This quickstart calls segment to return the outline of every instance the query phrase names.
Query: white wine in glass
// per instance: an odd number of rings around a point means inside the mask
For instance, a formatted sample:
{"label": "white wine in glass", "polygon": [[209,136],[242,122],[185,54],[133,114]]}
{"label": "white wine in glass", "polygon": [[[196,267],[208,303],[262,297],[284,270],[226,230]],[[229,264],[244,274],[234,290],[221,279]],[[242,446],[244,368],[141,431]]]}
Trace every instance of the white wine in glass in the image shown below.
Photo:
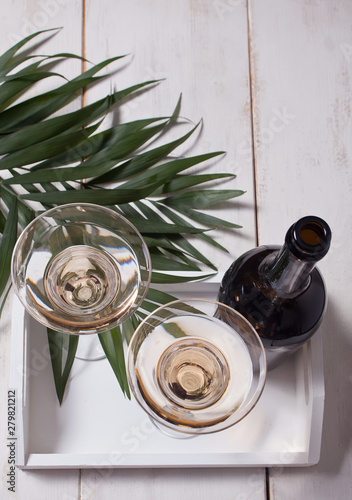
{"label": "white wine in glass", "polygon": [[169,303],[157,309],[143,321],[136,331],[130,342],[127,358],[129,383],[137,401],[149,415],[160,430],[175,437],[186,437],[192,435],[217,432],[235,424],[251,411],[260,397],[266,379],[266,364],[263,346],[253,327],[241,316],[230,308],[217,302],[204,299],[185,299]]}
{"label": "white wine in glass", "polygon": [[70,334],[81,334],[100,333],[108,330],[121,323],[133,314],[142,302],[148,290],[151,274],[151,267],[149,251],[140,233],[128,220],[112,209],[96,205],[75,203],[59,206],[41,214],[28,225],[21,234],[14,249],[12,261],[12,279],[16,293],[29,314],[42,324],[57,331]]}

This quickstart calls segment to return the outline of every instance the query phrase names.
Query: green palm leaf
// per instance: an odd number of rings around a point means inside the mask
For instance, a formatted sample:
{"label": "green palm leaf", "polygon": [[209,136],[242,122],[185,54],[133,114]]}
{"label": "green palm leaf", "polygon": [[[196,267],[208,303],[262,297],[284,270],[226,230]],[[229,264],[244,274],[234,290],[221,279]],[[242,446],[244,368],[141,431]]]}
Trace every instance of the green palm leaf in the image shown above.
{"label": "green palm leaf", "polygon": [[189,263],[181,262],[171,259],[170,256],[162,254],[163,253],[157,254],[151,252],[152,269],[160,271],[186,272],[191,271],[200,271],[200,269],[197,265],[193,264],[189,261]]}
{"label": "green palm leaf", "polygon": [[[195,157],[187,158],[171,161],[165,164],[160,165],[143,172],[138,176],[125,183],[124,188],[137,188],[144,185],[151,184],[158,184],[166,189],[172,180],[179,172],[187,169],[200,163],[202,163],[212,158],[222,154],[222,152],[216,152],[212,153],[201,155]],[[155,190],[154,195],[158,193]],[[192,186],[198,183],[193,183]],[[224,177],[227,177],[226,173]],[[189,185],[184,187],[190,187]]]}
{"label": "green palm leaf", "polygon": [[[42,142],[64,132],[66,132],[72,128],[76,130],[91,123],[105,112],[108,106],[108,97],[103,99],[83,108],[71,113],[53,118],[37,123],[30,125],[11,134],[0,137],[0,154],[7,154]],[[74,122],[74,127],[71,126]]]}
{"label": "green palm leaf", "polygon": [[188,191],[184,193],[174,195],[164,199],[160,202],[176,209],[185,210],[190,208],[193,209],[203,209],[222,202],[235,198],[244,194],[244,191],[238,190],[206,190]]}
{"label": "green palm leaf", "polygon": [[221,227],[224,228],[238,229],[243,227],[239,225],[223,219],[221,219],[212,215],[192,209],[186,209],[179,208],[179,211],[188,217],[198,223],[203,224],[208,227],[217,228]]}
{"label": "green palm leaf", "polygon": [[47,331],[48,341],[50,350],[52,367],[53,373],[57,396],[61,406],[63,399],[65,390],[78,346],[79,336],[64,334],[48,328]]}
{"label": "green palm leaf", "polygon": [[0,261],[1,265],[0,270],[0,297],[5,289],[10,273],[10,267],[12,251],[15,245],[17,237],[17,223],[18,219],[17,206],[17,200],[15,197],[11,197],[8,216],[5,223],[1,240],[0,245]]}
{"label": "green palm leaf", "polygon": [[117,327],[109,331],[99,334],[99,339],[105,354],[114,372],[122,390],[130,400],[130,393],[127,378],[124,357],[123,344],[123,340],[120,327]]}
{"label": "green palm leaf", "polygon": [[27,57],[15,60],[14,59],[15,54],[25,45],[34,38],[38,36],[43,33],[53,31],[58,31],[55,29],[47,29],[49,30],[44,30],[36,32],[32,34],[21,40],[9,49],[2,55],[0,57],[0,76],[6,75],[9,71],[13,70],[17,66],[19,65],[25,60],[29,58]]}
{"label": "green palm leaf", "polygon": [[173,193],[177,191],[182,191],[191,187],[221,179],[226,179],[236,177],[232,174],[225,174],[220,173],[216,174],[208,174],[186,175],[175,175],[171,180],[167,182],[160,188],[154,192],[154,196],[159,195],[163,195]]}
{"label": "green palm leaf", "polygon": [[209,274],[201,273],[193,273],[189,275],[182,275],[174,274],[176,275],[166,273],[156,272],[152,272],[151,282],[155,284],[164,284],[166,283],[171,284],[175,284],[191,282],[197,280],[205,280],[215,275],[217,273],[207,273]]}
{"label": "green palm leaf", "polygon": [[[5,294],[10,270],[11,252],[16,240],[18,227],[23,228],[40,212],[56,204],[87,202],[108,206],[130,220],[144,236],[150,250],[153,267],[152,281],[157,287],[210,278],[216,271],[216,266],[188,240],[191,235],[227,252],[211,234],[213,228],[238,228],[238,225],[203,212],[205,208],[227,203],[243,194],[241,190],[217,188],[213,185],[235,177],[231,174],[204,172],[223,152],[206,153],[191,157],[175,155],[175,151],[183,145],[199,127],[199,123],[191,126],[189,131],[170,141],[164,139],[179,121],[180,98],[170,116],[150,118],[117,124],[103,131],[97,129],[114,107],[123,105],[124,98],[136,95],[138,91],[151,88],[158,81],[146,81],[112,93],[78,110],[65,113],[65,106],[85,89],[108,76],[99,76],[99,71],[123,57],[119,56],[102,61],[70,80],[54,71],[55,64],[63,59],[81,57],[74,54],[30,55],[28,50],[22,51],[26,44],[46,31],[40,31],[23,39],[0,56],[0,168],[5,172],[0,178],[0,259],[2,266],[0,274],[0,293]],[[123,392],[130,397],[124,358],[123,336],[128,341],[146,314],[175,297],[151,286],[139,311],[117,328],[99,335],[101,344]],[[61,405],[77,347],[78,337],[48,331],[48,341],[53,354],[51,361],[58,399]],[[33,93],[37,83],[54,75],[59,76],[61,84],[43,93]],[[34,210],[32,202],[39,202],[39,208]],[[202,173],[195,172],[195,167],[202,168]],[[29,89],[33,97],[25,98]],[[207,190],[199,187],[207,182]]]}
{"label": "green palm leaf", "polygon": [[43,120],[61,108],[75,97],[77,92],[83,88],[101,79],[103,77],[92,77],[78,80],[73,80],[65,84],[57,90],[51,91],[32,98],[3,110],[0,114],[0,133],[3,134],[13,132],[21,128],[37,122]]}
{"label": "green palm leaf", "polygon": [[[94,126],[69,133],[62,133],[57,136],[51,137],[35,145],[37,147],[29,147],[15,151],[7,155],[0,160],[0,170],[8,170],[20,167],[22,167],[55,155],[62,151],[65,146],[69,148],[74,147],[96,130],[99,124]],[[3,182],[6,183],[26,183],[26,179],[21,180],[21,176],[18,176],[16,181],[16,177],[11,178]],[[54,179],[39,179],[38,181],[29,180],[28,183],[49,181]]]}
{"label": "green palm leaf", "polygon": [[[51,182],[59,180],[71,181],[83,179],[94,175],[114,164],[120,159],[125,157],[139,147],[156,134],[163,128],[164,124],[158,125],[154,127],[145,128],[142,123],[150,124],[151,120],[144,120],[139,123],[134,122],[118,126],[111,130],[111,134],[104,148],[91,156],[79,166],[69,168],[42,170],[31,173],[19,175],[5,181],[12,184],[16,183]],[[56,137],[52,137],[36,145],[36,148],[29,147],[10,154],[4,157],[0,162],[0,169],[14,168],[40,161],[44,158],[55,156],[62,150],[62,144],[66,143],[68,148],[76,147],[78,145],[99,127],[100,123],[93,126],[73,132],[63,133]],[[116,146],[117,142],[119,146],[117,151]],[[153,119],[153,121],[159,121],[159,119]]]}
{"label": "green palm leaf", "polygon": [[4,77],[6,82],[1,86],[0,105],[0,109],[6,105],[12,104],[12,100],[17,96],[17,97],[33,84],[39,81],[52,76],[62,76],[56,73],[41,71],[13,77]]}
{"label": "green palm leaf", "polygon": [[[120,165],[106,174],[100,176],[91,181],[90,184],[99,184],[119,181],[127,178],[133,175],[145,172],[147,168],[166,158],[173,150],[184,142],[191,136],[198,126],[197,126],[180,138],[157,148],[149,150],[143,153],[136,155],[123,165]],[[144,176],[147,177],[153,174],[149,173],[145,173]],[[141,180],[139,176],[137,180]],[[189,168],[185,166],[184,168]]]}

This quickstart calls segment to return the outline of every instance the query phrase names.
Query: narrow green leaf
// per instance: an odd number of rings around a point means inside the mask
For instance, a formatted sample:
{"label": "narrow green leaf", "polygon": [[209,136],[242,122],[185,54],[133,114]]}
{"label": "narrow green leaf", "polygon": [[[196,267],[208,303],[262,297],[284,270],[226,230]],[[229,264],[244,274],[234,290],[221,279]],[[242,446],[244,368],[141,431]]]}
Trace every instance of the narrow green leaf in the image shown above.
{"label": "narrow green leaf", "polygon": [[16,130],[16,127],[30,125],[46,118],[59,109],[73,98],[75,93],[87,86],[106,77],[107,76],[94,77],[95,74],[107,65],[124,56],[117,56],[106,60],[94,66],[88,70],[59,87],[55,89],[39,95],[18,104],[0,113],[0,132],[7,132]]}
{"label": "narrow green leaf", "polygon": [[106,147],[108,141],[111,140],[112,129],[109,129],[91,136],[84,140],[75,147],[42,162],[38,163],[31,168],[31,172],[48,169],[53,167],[55,168],[76,162],[77,161],[82,161],[82,157],[89,157],[97,153]]}
{"label": "narrow green leaf", "polygon": [[[37,55],[29,55],[19,54],[11,59],[11,60],[2,71],[0,68],[0,83],[7,81],[10,72],[20,65],[24,65],[27,62],[35,58],[40,58],[40,60],[35,63],[29,64],[25,67],[29,68],[35,65],[39,66],[43,59],[43,56]],[[19,70],[17,73],[13,73],[13,75],[17,75],[21,72]]]}
{"label": "narrow green leaf", "polygon": [[159,234],[162,236],[166,234],[171,235],[175,234],[178,235],[182,233],[187,234],[196,234],[205,231],[204,229],[194,227],[189,225],[185,222],[182,224],[171,224],[165,221],[161,222],[147,220],[146,219],[144,223],[142,219],[137,219],[129,218],[129,221],[144,235],[152,234],[152,238],[157,238]]}
{"label": "narrow green leaf", "polygon": [[144,300],[138,310],[138,313],[141,314],[142,312],[148,315],[154,311],[159,307],[159,304],[154,303],[147,300]]}
{"label": "narrow green leaf", "polygon": [[[27,206],[25,202],[17,198],[18,221],[21,227],[26,227],[30,221],[34,219],[35,215],[35,211],[31,208]],[[5,186],[3,185],[0,191],[2,200],[3,200],[7,207],[9,207],[11,203],[12,198],[17,196],[15,192],[13,191],[11,187]],[[2,181],[1,177],[0,181]]]}
{"label": "narrow green leaf", "polygon": [[[90,157],[79,165],[74,167],[67,167],[59,169],[43,170],[20,175],[7,180],[6,183],[10,184],[19,183],[23,184],[27,182],[33,183],[49,181],[54,182],[58,180],[63,181],[76,181],[91,177],[100,171],[104,171],[110,169],[119,160],[128,155],[143,144],[162,129],[163,123],[153,127],[143,128],[142,123],[144,120],[140,122],[132,122],[118,126],[114,128],[105,148],[101,150],[95,155]],[[19,157],[23,163],[25,157],[29,157],[28,150],[32,153],[31,159],[38,156],[49,149],[49,151],[54,151],[53,144],[56,148],[51,157],[59,149],[55,144],[62,142],[67,136],[73,143],[76,139],[74,146],[85,138],[90,135],[92,127],[89,127],[77,132],[61,135],[38,144],[35,148],[29,148],[10,154],[6,157],[0,160],[0,169],[3,165],[7,166],[12,157],[11,168],[15,162]],[[100,125],[98,124],[93,126],[93,131]],[[147,186],[144,186],[143,191],[146,191]],[[126,193],[127,189],[121,187]],[[148,193],[154,189],[154,186],[152,190],[148,189]],[[67,154],[70,154],[69,148]]]}
{"label": "narrow green leaf", "polygon": [[5,110],[0,113],[0,133],[9,133],[15,131],[19,128],[35,123],[46,118],[59,109],[75,97],[76,92],[96,81],[100,80],[103,77],[92,77],[81,80],[72,80],[56,89],[31,98],[17,104]]}
{"label": "narrow green leaf", "polygon": [[[46,66],[52,66],[54,60],[54,65],[62,59],[77,59],[82,61],[86,61],[86,59],[80,55],[69,53],[58,53],[60,54],[48,55],[43,55],[39,54],[31,55],[25,55],[21,54],[13,58],[3,71],[0,70],[0,82],[8,81],[11,78],[28,73],[28,71],[34,71],[36,67],[38,71],[45,70]],[[40,59],[29,65],[27,65],[23,70],[17,71],[17,73],[8,74],[12,71],[17,67],[33,59]],[[45,61],[47,64],[40,67],[40,64],[44,63]]]}
{"label": "narrow green leaf", "polygon": [[71,335],[58,332],[48,328],[47,332],[52,368],[57,396],[61,406],[63,399],[65,390],[69,376],[75,357],[79,340],[79,335]]}
{"label": "narrow green leaf", "polygon": [[178,250],[178,252],[182,252],[183,256],[187,255],[206,265],[215,271],[217,271],[216,266],[211,262],[200,252],[184,237],[180,234],[169,234],[167,239],[160,235],[161,236],[156,235],[153,237],[143,234],[144,239],[149,249],[151,249],[154,247],[163,248],[167,250]]}
{"label": "narrow green leaf", "polygon": [[[197,271],[201,271],[201,267],[198,266],[199,262],[196,262],[197,259],[194,259],[193,257],[183,250],[179,248],[175,247],[174,249],[170,249],[166,254],[174,258],[178,259],[188,265],[190,270],[192,269]],[[213,267],[214,271],[215,270],[217,269]]]}
{"label": "narrow green leaf", "polygon": [[[164,224],[166,220],[152,207],[154,206],[147,205],[144,200],[140,200],[136,202],[135,201],[135,205],[150,222],[157,223],[164,222]],[[181,220],[178,221],[182,224],[180,225],[188,225],[189,224],[185,224],[185,221]]]}
{"label": "narrow green leaf", "polygon": [[[161,218],[160,215],[156,214],[153,210],[142,201],[137,201],[136,205],[145,215],[149,220],[156,224]],[[199,261],[204,263],[217,272],[217,268],[204,256],[200,256],[199,253],[194,250],[191,244],[187,244],[187,242],[180,240],[180,246],[181,248],[185,247],[188,251],[193,252],[194,257],[198,259]],[[154,203],[154,206],[158,206],[161,212],[165,214],[173,223],[177,225],[184,224],[184,220],[175,213],[168,208],[158,204]],[[194,232],[194,226],[189,225],[187,230],[184,234],[194,234],[199,237],[199,232]],[[214,245],[217,245],[214,240]],[[222,248],[219,244],[218,247]],[[169,239],[173,239],[170,236]],[[212,242],[212,239],[208,240]]]}
{"label": "narrow green leaf", "polygon": [[117,56],[106,60],[94,66],[77,77],[71,80],[65,84],[53,90],[39,95],[18,104],[0,113],[0,133],[7,133],[16,129],[16,127],[29,125],[44,119],[57,110],[70,100],[77,91],[105,77],[93,77],[93,75],[112,62],[125,56]]}
{"label": "narrow green leaf", "polygon": [[[161,212],[167,216],[173,223],[178,224],[183,219],[177,214],[172,210],[168,207],[164,206],[161,205],[163,204],[156,204]],[[213,246],[225,252],[226,254],[229,251],[210,236],[205,234],[200,233],[195,235],[197,238],[202,239]],[[217,267],[210,265],[208,262],[209,267],[217,269],[215,268]]]}
{"label": "narrow green leaf", "polygon": [[[215,153],[206,154],[193,157],[176,160],[157,166],[147,171],[142,173],[124,184],[125,188],[133,188],[143,186],[152,183],[156,184],[157,183],[164,186],[172,180],[178,172],[182,171],[219,155],[224,154],[221,152],[213,152]],[[187,180],[190,177],[186,176]]]}
{"label": "narrow green leaf", "polygon": [[[79,59],[77,60],[88,62],[88,60],[84,58],[84,57],[77,54],[66,52],[62,52],[64,53],[57,53],[52,55],[38,55],[43,58],[43,60],[60,59]],[[37,57],[39,56],[35,55],[31,57]]]}
{"label": "narrow green leaf", "polygon": [[[41,34],[46,32],[58,30],[55,27],[54,29],[42,30],[34,33],[26,37],[14,45],[9,49],[1,56],[0,57],[0,71],[4,71],[13,57],[17,52],[19,50],[26,44],[31,40]],[[19,64],[22,63],[20,59]],[[10,69],[14,69],[11,66]]]}
{"label": "narrow green leaf", "polygon": [[16,242],[17,238],[17,224],[18,220],[17,201],[16,197],[12,197],[11,202],[9,205],[9,210],[3,233],[1,238],[0,247],[0,297],[4,291],[10,275],[10,271],[12,252]]}
{"label": "narrow green leaf", "polygon": [[135,313],[134,315],[123,322],[120,327],[121,328],[121,332],[127,343],[128,345],[136,329],[140,323],[140,321],[138,317],[137,317]]}
{"label": "narrow green leaf", "polygon": [[199,262],[201,262],[207,266],[214,271],[218,271],[217,267],[203,254],[193,245],[189,242],[187,238],[186,238],[181,235],[177,236],[171,235],[170,234],[169,239],[182,249],[183,252],[187,252],[188,254]]}
{"label": "narrow green leaf", "polygon": [[189,264],[189,265],[178,261],[171,258],[165,255],[157,255],[151,251],[152,268],[155,270],[170,271],[176,271],[180,272],[187,271],[198,271],[200,270],[198,266]]}
{"label": "narrow green leaf", "polygon": [[203,280],[215,275],[217,273],[204,274],[187,276],[173,275],[165,273],[157,272],[152,272],[151,282],[155,284],[180,283]]}
{"label": "narrow green leaf", "polygon": [[[55,193],[38,193],[21,195],[19,199],[29,199],[44,202],[51,204],[62,204],[74,202],[79,202],[96,203],[114,208],[110,202],[110,195],[115,200],[119,198],[122,199],[125,195],[121,192],[111,194],[111,190],[90,190],[58,191]],[[134,219],[129,217],[128,220],[144,234],[177,234],[181,233],[196,234],[206,231],[206,229],[196,227],[189,225],[185,222],[182,224],[171,224],[165,221],[156,222],[142,218],[138,219]]]}
{"label": "narrow green leaf", "polygon": [[[198,309],[190,305],[183,301],[172,304],[172,310],[180,310],[180,313],[187,311],[194,314],[200,315],[204,315],[205,313]],[[150,313],[155,311],[161,305],[145,301],[144,301],[142,305],[149,315]],[[157,312],[158,318],[163,318],[166,320],[170,320],[170,313],[167,308],[163,308]],[[172,300],[167,302],[163,301],[163,305],[167,305]],[[178,300],[175,297],[173,300],[174,301]],[[178,330],[174,330],[176,334]],[[177,333],[181,333],[179,329]],[[166,323],[163,324],[166,325]],[[173,323],[168,323],[171,324]]]}
{"label": "narrow green leaf", "polygon": [[[154,204],[150,206],[146,204],[143,200],[138,200],[134,203],[145,216],[147,220],[156,225],[161,224],[170,224],[157,213],[152,207],[154,206],[158,207],[158,204],[154,203]],[[182,227],[185,229],[177,232],[182,233],[194,234],[199,232],[195,230],[196,228],[175,214],[174,216],[170,209],[166,208],[161,205],[160,211],[167,214],[167,216],[173,223],[176,227]],[[202,232],[207,230],[205,228]],[[144,232],[143,228],[141,232]]]}
{"label": "narrow green leaf", "polygon": [[74,362],[77,349],[79,340],[79,335],[74,335],[68,334],[64,340],[63,344],[65,349],[65,344],[67,345],[68,340],[68,345],[67,356],[62,375],[62,389],[63,391],[62,396],[63,396],[65,389],[73,363]]}
{"label": "narrow green leaf", "polygon": [[[155,202],[154,201],[154,205],[158,207],[158,209],[170,219],[173,223],[178,224],[183,220],[175,211],[159,203]],[[203,240],[209,244],[217,248],[226,253],[228,253],[228,250],[210,236],[204,233],[195,233],[196,237]],[[208,263],[209,267],[217,269],[216,267]],[[142,202],[138,202],[139,206],[142,206]]]}
{"label": "narrow green leaf", "polygon": [[120,328],[119,326],[109,331],[99,334],[99,339],[105,354],[113,370],[122,390],[126,396],[130,399],[130,392],[127,377],[125,364],[123,342]]}
{"label": "narrow green leaf", "polygon": [[140,221],[140,224],[142,224],[148,220],[131,204],[119,204],[119,206],[117,207],[110,207],[113,209],[118,209],[121,215],[125,216],[128,220],[132,219],[135,221]]}
{"label": "narrow green leaf", "polygon": [[[112,159],[121,161],[123,159],[128,155],[132,154],[134,151],[142,146],[149,140],[159,133],[165,126],[168,121],[163,118],[155,118],[157,119],[140,120],[123,124],[119,128],[119,130],[116,129],[116,138],[112,140],[108,151]],[[153,126],[147,126],[157,121],[161,121],[161,123]]]}
{"label": "narrow green leaf", "polygon": [[11,281],[7,289],[3,295],[0,305],[0,319],[2,315],[2,314],[7,298],[12,287],[12,284]]}
{"label": "narrow green leaf", "polygon": [[0,211],[0,233],[3,233],[5,227],[6,219],[5,215]]}
{"label": "narrow green leaf", "polygon": [[228,249],[227,249],[217,241],[210,236],[205,234],[197,234],[196,236],[197,238],[202,240],[227,254],[229,253]]}
{"label": "narrow green leaf", "polygon": [[[95,131],[99,124],[79,130],[75,132],[63,133],[32,146],[11,153],[0,159],[0,170],[16,168],[25,166],[55,155],[60,151],[66,148],[68,150],[81,142]],[[37,180],[33,180],[32,174],[24,174],[4,180],[4,184],[21,184],[37,182],[54,181],[59,179],[66,180],[62,179],[60,171],[52,172],[52,178],[41,178]]]}
{"label": "narrow green leaf", "polygon": [[206,225],[207,227],[216,228],[222,228],[222,227],[226,228],[237,229],[242,227],[242,226],[208,214],[191,209],[185,210],[179,208],[179,211],[185,214],[189,218],[197,222],[198,223]]}
{"label": "narrow green leaf", "polygon": [[226,178],[232,178],[236,176],[232,174],[203,174],[191,175],[177,175],[170,179],[170,181],[165,182],[165,184],[155,192],[152,195],[157,196],[164,194],[169,194],[173,192],[184,190],[194,186],[200,185],[200,184]]}
{"label": "narrow green leaf", "polygon": [[165,292],[162,290],[158,290],[151,287],[150,287],[146,295],[146,298],[152,301],[157,303],[159,305],[163,305],[167,303],[173,301],[178,299],[174,296]]}
{"label": "narrow green leaf", "polygon": [[[150,236],[146,234],[143,235],[145,241],[147,245],[150,250],[155,247],[167,250],[176,250],[180,251],[180,248],[177,247],[177,243],[174,243],[175,239],[183,237],[177,233],[175,237],[169,234],[167,238],[162,235],[156,235],[154,234]],[[192,254],[182,249],[183,254],[186,254],[192,257],[194,256]]]}
{"label": "narrow green leaf", "polygon": [[[17,131],[8,136],[0,137],[0,154],[4,154],[42,141],[64,131],[74,130],[91,123],[108,111],[110,107],[130,93],[146,85],[144,82],[143,84],[131,87],[108,96],[78,110],[64,115],[52,118],[40,123],[35,123]],[[0,105],[1,101],[3,85],[1,88]],[[34,78],[39,77],[36,74],[31,77]],[[11,89],[13,84],[11,81]]]}
{"label": "narrow green leaf", "polygon": [[165,158],[177,147],[187,140],[197,128],[199,125],[198,123],[193,129],[179,139],[154,149],[149,150],[145,152],[135,156],[125,165],[116,167],[116,168],[105,174],[94,178],[91,183],[97,184],[114,182],[125,179],[140,172],[145,170]]}
{"label": "narrow green leaf", "polygon": [[37,57],[35,61],[30,64],[29,64],[22,69],[16,72],[4,76],[3,81],[6,82],[20,78],[23,76],[29,76],[33,75],[37,72],[40,71],[44,71],[44,68],[39,67],[42,62],[43,62],[44,58],[39,56],[40,57]]}
{"label": "narrow green leaf", "polygon": [[73,203],[91,203],[105,205],[110,205],[122,203],[127,203],[146,196],[149,194],[149,190],[140,189],[140,190],[124,190],[115,188],[117,189],[95,190],[90,189],[69,191],[58,191],[55,193],[45,193],[23,194],[19,198],[44,203],[58,204]]}
{"label": "narrow green leaf", "polygon": [[[90,156],[101,151],[106,145],[106,141],[110,139],[114,129],[110,129],[97,134],[93,137],[89,138],[81,143],[78,148],[71,149],[66,153],[60,154],[43,162],[30,169],[32,171],[65,165],[81,159],[83,156]],[[141,84],[135,85],[108,96],[109,108],[114,104],[128,95],[152,83],[156,83],[153,81],[148,81]],[[148,121],[151,123],[165,118],[156,118]]]}
{"label": "narrow green leaf", "polygon": [[11,104],[15,97],[24,92],[28,88],[35,83],[46,78],[53,76],[61,76],[56,73],[48,72],[38,72],[30,75],[14,76],[11,79],[7,77],[6,82],[1,85],[0,90],[0,109]]}
{"label": "narrow green leaf", "polygon": [[176,195],[171,196],[162,200],[161,203],[175,208],[184,210],[190,208],[199,209],[208,208],[208,207],[234,198],[243,195],[245,191],[237,190],[211,190],[197,190]]}
{"label": "narrow green leaf", "polygon": [[64,115],[49,119],[42,122],[30,125],[11,134],[0,137],[0,154],[5,154],[25,148],[34,144],[38,144],[63,132],[71,132],[91,123],[107,109],[106,101],[108,101],[108,97],[81,109]]}
{"label": "narrow green leaf", "polygon": [[177,323],[171,322],[167,322],[163,324],[163,325],[165,329],[172,337],[177,338],[181,338],[187,336],[187,335],[180,327]]}
{"label": "narrow green leaf", "polygon": [[73,81],[85,80],[87,77],[91,77],[97,73],[102,69],[114,62],[122,58],[127,57],[124,55],[120,56],[115,56],[111,58],[104,60],[97,64],[93,66],[72,80]]}

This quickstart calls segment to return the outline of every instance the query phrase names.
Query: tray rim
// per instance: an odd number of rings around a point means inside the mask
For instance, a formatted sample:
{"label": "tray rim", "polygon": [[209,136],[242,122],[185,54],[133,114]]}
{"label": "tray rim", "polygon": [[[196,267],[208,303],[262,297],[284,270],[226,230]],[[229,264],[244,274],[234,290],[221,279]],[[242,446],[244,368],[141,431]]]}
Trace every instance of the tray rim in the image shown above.
{"label": "tray rim", "polygon": [[[205,456],[199,453],[174,454],[170,461],[170,455],[159,453],[144,457],[148,454],[138,454],[134,457],[126,454],[127,459],[121,463],[112,463],[108,454],[26,453],[26,440],[27,424],[25,414],[28,403],[26,395],[26,368],[27,345],[26,340],[29,318],[16,296],[13,301],[12,322],[11,357],[11,370],[10,379],[12,387],[16,389],[16,437],[17,441],[16,456],[16,466],[21,469],[55,469],[128,468],[161,468],[174,467],[178,468],[193,467],[254,467],[258,466],[267,467],[299,467],[316,465],[320,457],[321,442],[325,394],[324,381],[322,338],[321,329],[317,332],[302,349],[307,360],[309,371],[308,375],[313,389],[309,433],[309,442],[307,450],[294,452],[294,460],[282,460],[278,463],[276,452],[225,453],[217,453],[215,459],[212,454]],[[197,282],[175,285],[167,288],[168,293],[184,292],[185,286],[190,292],[189,296],[194,296],[195,291],[204,291],[205,285],[209,292],[217,291],[219,284],[219,280],[209,282]],[[17,369],[21,365],[22,373]]]}

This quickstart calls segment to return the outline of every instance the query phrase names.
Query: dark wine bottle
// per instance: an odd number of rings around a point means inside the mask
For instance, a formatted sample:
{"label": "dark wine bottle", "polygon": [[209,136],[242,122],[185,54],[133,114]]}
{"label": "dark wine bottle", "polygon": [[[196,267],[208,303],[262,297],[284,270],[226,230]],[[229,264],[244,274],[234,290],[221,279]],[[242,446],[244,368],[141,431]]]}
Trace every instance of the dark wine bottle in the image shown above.
{"label": "dark wine bottle", "polygon": [[329,250],[331,238],[331,231],[326,221],[314,216],[306,216],[291,226],[286,235],[284,246],[261,246],[247,252],[237,259],[224,275],[219,292],[219,301],[230,306],[239,312],[252,324],[259,335],[266,350],[268,369],[274,368],[306,342],[314,334],[321,324],[326,307],[327,299],[325,285],[316,263],[324,257]]}

